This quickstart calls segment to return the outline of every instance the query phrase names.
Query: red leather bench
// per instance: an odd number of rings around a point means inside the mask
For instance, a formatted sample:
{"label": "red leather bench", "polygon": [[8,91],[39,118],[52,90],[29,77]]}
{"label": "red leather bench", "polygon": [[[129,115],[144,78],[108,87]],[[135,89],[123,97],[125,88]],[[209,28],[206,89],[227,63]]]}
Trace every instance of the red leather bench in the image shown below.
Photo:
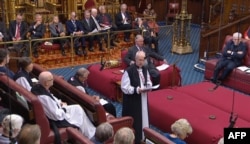
{"label": "red leather bench", "polygon": [[[94,64],[89,66],[88,69],[90,72],[89,76],[87,81],[89,86],[90,87],[95,90],[107,97],[113,100],[117,100],[117,86],[116,82],[120,81],[122,76],[122,73],[118,70],[123,70],[127,67],[125,63],[123,62],[120,67],[112,68],[108,68],[101,71],[100,70],[101,65],[99,64]],[[167,70],[160,71],[161,78],[160,83],[160,89],[167,88],[175,86],[179,86],[181,85],[181,81],[180,70],[176,67],[172,65],[171,66],[166,69]],[[121,54],[122,59],[123,58],[127,52],[127,50],[123,50]],[[156,61],[156,65],[161,65],[162,63],[163,62]]]}
{"label": "red leather bench", "polygon": [[[230,87],[246,93],[249,94],[250,94],[250,88],[249,90],[250,84],[250,77],[247,73],[237,69],[234,69],[227,79],[224,82],[223,80],[223,84]],[[212,60],[207,60],[205,64],[205,79],[211,79],[212,76],[217,62],[218,62],[219,59],[210,59]],[[245,42],[247,46],[247,53],[243,61],[243,65],[248,66],[249,68],[250,64],[250,41],[245,39],[243,39],[243,42]],[[228,35],[229,36],[226,36],[222,50],[225,47],[226,43],[232,39],[232,36]]]}
{"label": "red leather bench", "polygon": [[[187,94],[181,91],[178,91],[178,87],[177,89],[166,89],[150,92],[148,96],[149,113],[150,123],[155,126],[159,128],[165,132],[171,132],[170,128],[172,123],[181,118],[186,118],[191,124],[194,130],[192,134],[185,140],[189,143],[200,144],[213,144],[217,143],[219,139],[223,136],[223,129],[229,126],[229,121],[230,113],[223,110],[200,100],[190,94]],[[247,121],[240,116],[238,117],[235,127],[250,127],[250,121]],[[194,91],[198,88],[194,87],[189,89],[190,91]],[[199,91],[199,95],[203,95],[201,91]]]}

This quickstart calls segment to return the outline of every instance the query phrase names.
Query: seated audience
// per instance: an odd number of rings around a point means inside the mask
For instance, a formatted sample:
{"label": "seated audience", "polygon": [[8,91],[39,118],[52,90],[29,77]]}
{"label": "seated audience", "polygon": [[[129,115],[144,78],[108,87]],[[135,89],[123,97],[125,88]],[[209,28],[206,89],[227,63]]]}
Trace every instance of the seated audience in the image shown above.
{"label": "seated audience", "polygon": [[[46,29],[44,24],[43,23],[42,15],[38,14],[36,14],[35,17],[35,22],[32,23],[29,29],[29,34],[31,38],[32,39],[42,39],[45,33]],[[38,45],[42,42],[40,41],[33,41],[32,44],[34,58],[35,56],[37,59],[38,55]]]}
{"label": "seated audience", "polygon": [[[59,23],[59,19],[58,16],[54,16],[53,18],[53,22],[49,25],[49,27],[51,34],[52,37],[64,37],[66,35],[65,32],[63,25],[60,21]],[[52,43],[55,43],[60,44],[60,48],[61,50],[62,56],[66,56],[64,48],[65,45],[66,47],[66,43],[68,41],[65,39],[56,39],[52,41],[54,42]]]}
{"label": "seated audience", "polygon": [[148,2],[147,7],[143,12],[143,14],[147,16],[151,16],[156,17],[157,16],[153,8],[151,3],[149,3]]}
{"label": "seated audience", "polygon": [[86,137],[91,138],[94,136],[96,128],[95,127],[89,119],[88,117],[80,105],[76,104],[72,105],[67,105],[67,103],[60,100],[51,93],[50,93],[49,89],[53,86],[53,77],[52,73],[48,71],[45,71],[40,73],[38,78],[40,83],[32,87],[31,92],[36,95],[37,95],[42,105],[46,115],[50,121],[54,123],[57,127],[75,127],[80,129],[80,133],[81,131]]}
{"label": "seated audience", "polygon": [[[140,30],[140,34],[143,36],[144,40],[144,42],[146,45],[147,46],[157,53],[158,53],[158,38],[156,34],[148,25],[147,21],[144,21],[140,18],[136,18],[136,22],[135,29],[139,29]],[[152,44],[154,44],[154,48],[152,48]]]}
{"label": "seated audience", "polygon": [[[23,20],[23,14],[21,13],[17,13],[16,15],[16,19],[11,21],[9,25],[9,36],[11,41],[17,41],[24,40],[26,39],[26,35],[28,31],[27,32],[28,27],[27,23],[24,21]],[[27,54],[28,49],[26,49],[26,47],[25,43],[16,43],[18,44],[14,44],[14,47],[17,52],[21,52],[24,49]]]}
{"label": "seated audience", "polygon": [[6,66],[7,63],[8,65],[10,57],[9,56],[9,51],[7,49],[1,48],[0,49],[0,71],[1,73],[5,73],[6,75],[12,79],[14,78],[14,72],[13,72],[7,67]]}
{"label": "seated audience", "polygon": [[3,119],[2,124],[3,131],[1,135],[0,133],[0,144],[8,144],[12,143],[16,144],[16,139],[15,139],[16,137],[19,133],[23,124],[23,120],[24,121],[22,117],[16,114],[10,114],[12,115],[8,115]]}
{"label": "seated audience", "polygon": [[[127,11],[127,5],[125,4],[121,4],[120,8],[120,12],[116,14],[115,18],[115,22],[119,30],[128,30],[132,29],[132,24],[131,26],[132,19],[130,15]],[[129,42],[130,40],[130,32],[124,32],[125,35],[124,40],[125,42]]]}
{"label": "seated audience", "polygon": [[[88,77],[89,73],[89,71],[85,68],[81,67],[83,68],[78,69],[74,76],[73,76],[70,78],[68,80],[69,83],[77,88],[83,92],[88,94],[87,89],[86,90],[87,85],[86,81]],[[99,101],[103,101],[105,103],[101,103],[107,112],[111,114],[116,117],[116,110],[112,103],[108,103],[106,100],[102,99],[100,100],[99,96],[94,96],[96,95],[92,96],[95,100]]]}
{"label": "seated audience", "polygon": [[121,128],[116,132],[114,136],[114,140],[113,144],[134,144],[134,141],[135,137],[133,132],[130,128],[124,127],[122,128]]}
{"label": "seated audience", "polygon": [[33,125],[29,124],[25,124],[22,128],[17,138],[18,144],[40,144],[41,132],[40,127],[36,124]]}
{"label": "seated audience", "polygon": [[180,119],[176,121],[171,125],[171,129],[172,133],[171,134],[167,133],[163,133],[165,134],[163,135],[172,141],[177,144],[185,144],[187,143],[183,140],[186,138],[193,132],[192,128],[190,124],[187,120],[182,118],[183,119]]}
{"label": "seated audience", "polygon": [[[110,14],[106,13],[106,7],[103,5],[102,4],[99,8],[100,14],[99,14],[97,19],[98,19],[100,25],[104,31],[110,30],[111,34],[110,38],[111,37],[110,45],[112,46],[116,46],[114,44],[115,34],[112,33],[112,32],[117,30],[117,26],[114,24],[113,23],[113,22],[112,18]],[[107,37],[104,37],[105,42],[108,43],[108,41]]]}
{"label": "seated audience", "polygon": [[[77,19],[76,13],[75,12],[71,12],[70,19],[71,20],[66,21],[66,25],[67,35],[80,36],[82,36],[84,34],[82,25],[80,21],[78,20]],[[86,45],[85,47],[85,38],[83,37],[74,37],[74,44],[75,54],[81,56],[83,55],[81,54],[87,55],[87,51],[85,49]],[[80,44],[81,42],[82,50],[82,51],[79,50],[80,46]],[[80,40],[80,43],[79,42]]]}
{"label": "seated audience", "polygon": [[[244,58],[246,54],[247,50],[246,44],[242,42],[242,34],[238,32],[235,32],[233,35],[233,39],[227,43],[224,49],[223,48],[222,56],[218,62],[217,62],[212,79],[211,79],[213,83],[219,83],[227,78],[227,76],[231,73],[233,69],[241,65]],[[220,72],[222,74],[219,76]]]}
{"label": "seated audience", "polygon": [[149,48],[144,46],[144,39],[142,35],[137,35],[135,38],[135,46],[131,47],[126,55],[124,59],[124,62],[128,65],[133,65],[135,62],[135,56],[138,50],[139,51],[144,51],[146,55],[146,61],[145,63],[148,68],[149,73],[152,78],[152,81],[153,85],[157,85],[160,84],[160,74],[158,70],[156,68],[154,64],[151,59],[151,58],[155,58],[155,59],[164,61],[164,63],[167,63],[166,59],[158,54],[154,52]]}
{"label": "seated audience", "polygon": [[91,141],[95,143],[96,144],[102,144],[104,143],[112,137],[114,133],[112,125],[107,122],[100,124],[96,129],[95,136],[91,138]]}
{"label": "seated audience", "polygon": [[29,91],[30,91],[33,85],[30,75],[30,73],[33,69],[33,65],[32,60],[28,57],[24,57],[20,58],[18,62],[19,70],[16,74],[15,73],[14,79],[18,84],[22,86]]}

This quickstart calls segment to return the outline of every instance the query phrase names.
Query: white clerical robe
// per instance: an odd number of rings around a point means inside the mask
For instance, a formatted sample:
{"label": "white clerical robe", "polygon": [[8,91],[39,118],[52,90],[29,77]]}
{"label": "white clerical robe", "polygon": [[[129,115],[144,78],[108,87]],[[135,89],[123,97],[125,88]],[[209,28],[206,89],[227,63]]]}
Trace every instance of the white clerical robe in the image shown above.
{"label": "white clerical robe", "polygon": [[[56,121],[59,120],[64,120],[64,119],[70,123],[78,127],[83,134],[89,138],[93,137],[95,133],[96,128],[95,127],[89,119],[84,111],[80,106],[80,105],[75,104],[73,105],[62,106],[60,105],[61,101],[54,96],[53,95],[54,100],[48,96],[46,95],[39,95],[38,97],[42,104],[46,115],[48,118]],[[66,109],[66,113],[62,108],[62,107]]]}
{"label": "white clerical robe", "polygon": [[[142,128],[147,127],[149,127],[148,109],[147,100],[147,92],[143,92],[142,94],[141,92],[141,99],[142,115]],[[135,89],[133,86],[131,86],[129,77],[127,71],[125,71],[122,77],[121,83],[121,87],[122,91],[126,94],[133,94]],[[143,75],[142,69],[140,67],[138,70],[140,81],[140,86],[141,88],[145,88],[144,84],[145,79]],[[147,79],[146,86],[152,87],[152,83],[150,79],[150,76],[147,70]],[[139,94],[138,89],[137,87],[135,92]],[[144,137],[143,130],[142,132],[142,136]]]}

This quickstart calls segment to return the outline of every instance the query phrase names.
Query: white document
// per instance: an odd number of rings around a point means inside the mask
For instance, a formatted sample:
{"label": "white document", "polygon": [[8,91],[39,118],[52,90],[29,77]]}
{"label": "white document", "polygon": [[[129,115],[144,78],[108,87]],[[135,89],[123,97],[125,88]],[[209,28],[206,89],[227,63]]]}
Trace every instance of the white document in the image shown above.
{"label": "white document", "polygon": [[110,26],[106,26],[102,27],[102,30],[107,30],[111,28]]}
{"label": "white document", "polygon": [[146,87],[142,89],[144,90],[145,90],[145,91],[159,88],[160,84],[150,87]]}
{"label": "white document", "polygon": [[38,80],[36,78],[32,78],[31,81],[34,83],[38,83]]}
{"label": "white document", "polygon": [[159,71],[161,71],[166,69],[170,66],[169,65],[164,63],[164,64],[161,65],[156,67]]}
{"label": "white document", "polygon": [[91,32],[90,33],[90,34],[95,33],[99,32],[97,31],[99,30],[95,29]]}
{"label": "white document", "polygon": [[236,68],[247,73],[250,73],[250,68],[246,66],[240,66]]}
{"label": "white document", "polygon": [[102,104],[100,105],[104,105],[108,103],[108,101],[103,99],[101,99],[98,101]]}
{"label": "white document", "polygon": [[148,144],[156,144],[150,140],[146,138],[145,143]]}

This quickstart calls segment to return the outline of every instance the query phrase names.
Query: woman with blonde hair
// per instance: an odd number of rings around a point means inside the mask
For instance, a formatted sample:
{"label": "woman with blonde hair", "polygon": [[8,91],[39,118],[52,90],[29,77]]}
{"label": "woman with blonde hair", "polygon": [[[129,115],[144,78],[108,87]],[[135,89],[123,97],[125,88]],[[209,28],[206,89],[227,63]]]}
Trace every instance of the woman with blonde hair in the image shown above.
{"label": "woman with blonde hair", "polygon": [[183,119],[180,119],[176,121],[171,125],[171,129],[172,133],[171,134],[167,133],[164,133],[165,138],[166,137],[177,144],[185,144],[187,143],[183,140],[186,138],[191,134],[192,134],[193,131],[191,126],[187,119],[181,118]]}

